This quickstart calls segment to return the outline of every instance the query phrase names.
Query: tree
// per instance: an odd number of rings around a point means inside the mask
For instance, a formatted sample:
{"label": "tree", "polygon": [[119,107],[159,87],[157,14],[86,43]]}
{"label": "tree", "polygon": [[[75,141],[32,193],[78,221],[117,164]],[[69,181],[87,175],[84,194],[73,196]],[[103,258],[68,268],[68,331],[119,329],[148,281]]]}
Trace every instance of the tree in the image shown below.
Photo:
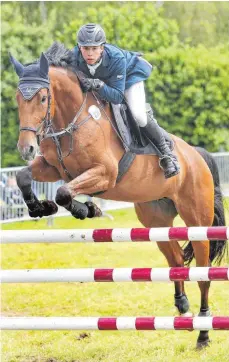
{"label": "tree", "polygon": [[[228,42],[228,19],[229,3],[223,2],[175,2],[171,3],[162,1],[150,2],[48,2],[44,1],[26,2],[2,2],[2,102],[1,106],[2,114],[2,166],[14,166],[23,164],[16,147],[18,136],[18,119],[15,92],[18,79],[10,63],[8,53],[9,49],[22,63],[31,61],[39,57],[41,52],[46,50],[54,40],[62,41],[67,47],[72,48],[76,42],[76,32],[80,26],[88,22],[98,22],[105,28],[108,41],[126,49],[144,52],[148,60],[156,66],[150,78],[146,83],[148,98],[152,104],[159,121],[168,130],[182,136],[191,143],[207,146],[211,151],[216,151],[222,148],[229,149],[228,141],[229,137],[227,128],[229,103],[228,74],[228,64],[229,52],[226,46],[218,46],[219,42]],[[184,47],[185,42],[194,46],[200,43],[216,46],[209,50],[204,47]]]}
{"label": "tree", "polygon": [[228,23],[229,11],[229,2],[222,1],[218,2],[201,2],[197,1],[185,2],[167,2],[163,1],[161,5],[165,11],[163,15],[169,19],[175,19],[179,26],[179,37],[180,41],[189,43],[194,46],[201,44],[212,47],[221,43],[228,42],[229,38],[229,27]]}
{"label": "tree", "polygon": [[17,3],[6,3],[2,5],[2,91],[2,102],[1,106],[2,122],[2,166],[16,166],[24,164],[16,150],[18,135],[18,115],[15,94],[18,78],[14,71],[9,59],[9,50],[20,62],[25,63],[31,61],[39,57],[41,52],[51,44],[52,40],[52,35],[47,38],[47,33],[53,34],[52,33],[52,29],[48,23],[43,26],[28,25],[25,21]]}
{"label": "tree", "polygon": [[106,32],[108,42],[130,50],[141,51],[154,51],[160,48],[178,44],[178,39],[177,35],[179,31],[176,21],[172,20],[163,19],[163,10],[159,9],[156,9],[155,4],[150,2],[126,2],[124,3],[119,3],[117,8],[111,3],[100,8],[99,12],[95,7],[86,8],[83,12],[79,12],[76,18],[64,25],[63,32],[56,32],[57,37],[69,47],[75,46],[76,40],[76,32],[83,24],[91,22],[102,24]]}
{"label": "tree", "polygon": [[148,100],[153,106],[158,123],[169,131],[183,138],[192,145],[196,145],[204,147],[213,152],[229,150],[229,130],[228,126],[229,114],[229,69],[228,65],[229,53],[229,47],[225,46],[220,46],[209,49],[202,46],[194,48],[187,46],[185,47],[161,49],[158,52],[147,54],[147,59],[156,66],[147,82]]}

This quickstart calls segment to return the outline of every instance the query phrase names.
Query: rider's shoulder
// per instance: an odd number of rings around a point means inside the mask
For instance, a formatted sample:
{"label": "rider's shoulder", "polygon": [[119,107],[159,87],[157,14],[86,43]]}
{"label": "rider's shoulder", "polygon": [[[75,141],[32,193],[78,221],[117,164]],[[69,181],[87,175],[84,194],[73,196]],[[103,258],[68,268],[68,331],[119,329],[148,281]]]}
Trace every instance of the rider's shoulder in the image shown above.
{"label": "rider's shoulder", "polygon": [[124,51],[120,48],[112,44],[106,43],[104,46],[104,48],[109,57],[114,58],[125,58],[125,56]]}

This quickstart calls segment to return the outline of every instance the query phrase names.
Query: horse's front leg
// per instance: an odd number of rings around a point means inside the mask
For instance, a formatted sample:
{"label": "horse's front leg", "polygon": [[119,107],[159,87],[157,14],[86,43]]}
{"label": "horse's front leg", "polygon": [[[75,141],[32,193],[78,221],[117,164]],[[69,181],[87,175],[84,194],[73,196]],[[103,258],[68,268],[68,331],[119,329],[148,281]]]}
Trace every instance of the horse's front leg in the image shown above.
{"label": "horse's front leg", "polygon": [[24,201],[28,207],[30,217],[39,217],[46,216],[54,214],[58,211],[58,207],[53,201],[49,200],[45,200],[39,201],[33,191],[31,186],[32,180],[44,182],[46,181],[50,182],[54,182],[60,180],[61,178],[57,170],[52,166],[48,164],[42,156],[38,156],[33,161],[30,166],[24,168],[18,172],[16,178],[18,186],[22,193]]}
{"label": "horse's front leg", "polygon": [[87,202],[83,204],[73,199],[76,195],[83,194],[88,195],[96,193],[101,191],[105,191],[109,188],[115,186],[116,181],[116,177],[110,178],[110,176],[103,165],[98,165],[86,171],[72,181],[65,185],[60,187],[57,191],[56,200],[57,204],[64,207],[71,212],[73,216],[79,219],[98,217],[102,215],[101,211],[95,204],[91,202]]}

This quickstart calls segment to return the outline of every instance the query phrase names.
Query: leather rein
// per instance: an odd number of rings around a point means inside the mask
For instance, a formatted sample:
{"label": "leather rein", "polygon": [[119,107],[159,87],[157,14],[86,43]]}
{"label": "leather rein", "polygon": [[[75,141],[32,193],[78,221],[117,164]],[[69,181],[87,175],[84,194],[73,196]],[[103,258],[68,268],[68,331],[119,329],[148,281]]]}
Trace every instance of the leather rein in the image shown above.
{"label": "leather rein", "polygon": [[[37,128],[29,127],[20,127],[18,131],[30,131],[36,133],[38,145],[44,140],[50,138],[53,140],[56,146],[59,161],[66,175],[68,176],[69,180],[73,180],[73,178],[65,166],[63,159],[67,157],[72,153],[73,149],[73,132],[77,130],[89,120],[93,116],[90,114],[80,122],[76,124],[76,123],[84,109],[86,105],[87,99],[87,92],[85,95],[83,102],[78,111],[73,119],[68,125],[67,127],[56,132],[54,129],[51,116],[51,94],[48,86],[48,103],[47,110],[46,114],[41,123]],[[61,149],[60,141],[60,137],[65,135],[70,135],[70,145],[68,153],[64,156]],[[104,110],[104,106],[100,103],[94,93],[92,93],[97,102],[98,106],[101,110]]]}

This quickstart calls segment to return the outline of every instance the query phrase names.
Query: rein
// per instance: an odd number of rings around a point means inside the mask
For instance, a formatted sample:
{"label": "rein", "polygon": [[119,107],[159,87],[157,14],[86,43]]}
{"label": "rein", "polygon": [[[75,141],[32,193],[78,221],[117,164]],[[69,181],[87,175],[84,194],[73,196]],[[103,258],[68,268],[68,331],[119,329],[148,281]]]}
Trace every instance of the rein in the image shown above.
{"label": "rein", "polygon": [[[49,125],[46,132],[43,136],[41,140],[41,142],[46,139],[51,138],[52,138],[56,146],[58,157],[58,159],[66,175],[68,176],[69,180],[72,180],[73,178],[65,166],[63,159],[67,157],[72,153],[73,149],[73,132],[77,130],[91,118],[91,115],[89,115],[84,119],[77,124],[75,124],[78,119],[80,116],[86,105],[87,97],[87,92],[84,99],[84,100],[79,110],[73,119],[67,127],[67,128],[60,130],[62,131],[55,132],[53,127],[52,120],[50,120]],[[71,136],[69,152],[68,151],[67,155],[63,156],[59,139],[59,137],[66,135],[67,134]]]}
{"label": "rein", "polygon": [[[18,131],[30,131],[36,133],[38,145],[44,140],[50,138],[53,140],[56,146],[59,161],[66,175],[68,176],[69,180],[73,180],[73,178],[65,166],[63,159],[67,157],[72,153],[73,149],[73,132],[76,131],[90,119],[93,116],[90,114],[85,118],[77,124],[76,123],[84,109],[86,105],[87,99],[87,92],[85,95],[83,102],[75,116],[65,129],[61,129],[60,131],[55,131],[54,127],[52,122],[53,118],[51,118],[51,94],[48,86],[48,103],[47,110],[46,114],[41,123],[37,128],[29,127],[20,127]],[[59,138],[67,134],[71,137],[70,142],[69,152],[64,156],[62,152]],[[93,92],[92,92],[94,97],[99,105],[100,110],[104,110],[104,106],[98,101]],[[38,79],[33,78],[29,78],[30,81]]]}

